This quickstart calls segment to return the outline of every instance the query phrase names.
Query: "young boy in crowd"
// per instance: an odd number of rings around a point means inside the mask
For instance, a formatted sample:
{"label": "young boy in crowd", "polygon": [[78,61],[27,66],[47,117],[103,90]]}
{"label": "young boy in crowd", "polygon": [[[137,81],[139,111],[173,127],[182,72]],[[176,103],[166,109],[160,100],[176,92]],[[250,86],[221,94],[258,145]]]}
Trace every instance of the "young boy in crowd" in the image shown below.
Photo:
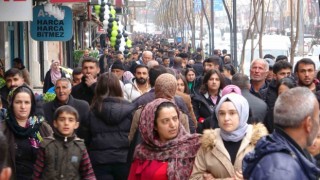
{"label": "young boy in crowd", "polygon": [[34,175],[33,179],[77,179],[96,180],[89,157],[85,146],[84,141],[76,137],[75,131],[79,126],[79,116],[77,110],[72,107],[68,105],[65,105],[60,107],[55,111],[54,116],[54,132],[53,137],[44,138],[44,139],[39,150],[38,155],[34,169]]}

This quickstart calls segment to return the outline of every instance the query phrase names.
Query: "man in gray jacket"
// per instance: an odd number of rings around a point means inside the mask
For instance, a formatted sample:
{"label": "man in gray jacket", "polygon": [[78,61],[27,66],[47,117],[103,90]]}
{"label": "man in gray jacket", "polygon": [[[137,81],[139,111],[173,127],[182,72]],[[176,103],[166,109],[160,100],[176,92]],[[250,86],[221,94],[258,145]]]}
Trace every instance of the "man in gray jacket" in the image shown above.
{"label": "man in gray jacket", "polygon": [[240,73],[237,73],[233,75],[232,80],[232,84],[233,84],[239,87],[241,90],[242,95],[246,98],[249,104],[250,109],[252,114],[251,117],[252,117],[250,121],[253,121],[247,123],[259,122],[263,122],[265,118],[267,111],[267,106],[265,102],[259,98],[250,93],[249,89],[250,87],[250,82],[248,76]]}

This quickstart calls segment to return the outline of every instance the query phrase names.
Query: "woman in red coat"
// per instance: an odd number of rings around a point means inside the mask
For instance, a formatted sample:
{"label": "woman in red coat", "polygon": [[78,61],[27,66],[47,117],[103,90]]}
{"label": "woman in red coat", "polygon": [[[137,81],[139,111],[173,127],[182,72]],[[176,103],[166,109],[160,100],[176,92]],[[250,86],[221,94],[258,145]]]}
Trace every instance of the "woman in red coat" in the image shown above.
{"label": "woman in red coat", "polygon": [[133,180],[146,179],[151,180],[155,179],[160,180],[160,179],[167,180],[178,180],[188,179],[191,172],[195,156],[199,146],[199,135],[186,133],[186,131],[179,121],[177,106],[172,102],[166,99],[158,98],[145,106],[141,114],[139,128],[144,142],[138,146],[135,151],[134,158],[130,171],[128,180]]}

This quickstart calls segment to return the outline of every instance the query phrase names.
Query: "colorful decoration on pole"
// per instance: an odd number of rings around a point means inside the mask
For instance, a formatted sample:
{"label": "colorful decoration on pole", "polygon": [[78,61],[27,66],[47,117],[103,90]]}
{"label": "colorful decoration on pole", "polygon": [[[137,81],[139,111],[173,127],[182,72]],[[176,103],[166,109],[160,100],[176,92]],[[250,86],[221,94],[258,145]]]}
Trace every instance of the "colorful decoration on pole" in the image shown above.
{"label": "colorful decoration on pole", "polygon": [[127,56],[129,52],[129,48],[133,47],[132,46],[132,41],[128,38],[128,34],[125,30],[124,27],[119,20],[119,18],[116,14],[116,12],[114,8],[111,4],[112,3],[105,3],[104,0],[101,0],[101,4],[99,5],[95,5],[94,8],[96,15],[99,16],[99,19],[102,23],[105,30],[110,41],[110,45],[117,51],[121,51],[122,52]]}

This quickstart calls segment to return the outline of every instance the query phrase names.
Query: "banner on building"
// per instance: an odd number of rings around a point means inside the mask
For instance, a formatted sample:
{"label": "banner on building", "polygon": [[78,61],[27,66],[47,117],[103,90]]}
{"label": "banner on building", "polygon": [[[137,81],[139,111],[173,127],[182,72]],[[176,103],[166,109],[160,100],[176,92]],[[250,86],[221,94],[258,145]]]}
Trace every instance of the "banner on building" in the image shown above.
{"label": "banner on building", "polygon": [[32,0],[0,0],[0,21],[31,21],[32,19]]}
{"label": "banner on building", "polygon": [[72,11],[69,7],[65,6],[60,6],[60,10],[63,15],[59,14],[51,14],[46,11],[45,10],[44,6],[37,6],[33,8],[33,20],[31,23],[31,36],[34,40],[41,41],[67,41],[71,39],[72,37],[73,32],[72,23],[73,25],[72,16]]}

